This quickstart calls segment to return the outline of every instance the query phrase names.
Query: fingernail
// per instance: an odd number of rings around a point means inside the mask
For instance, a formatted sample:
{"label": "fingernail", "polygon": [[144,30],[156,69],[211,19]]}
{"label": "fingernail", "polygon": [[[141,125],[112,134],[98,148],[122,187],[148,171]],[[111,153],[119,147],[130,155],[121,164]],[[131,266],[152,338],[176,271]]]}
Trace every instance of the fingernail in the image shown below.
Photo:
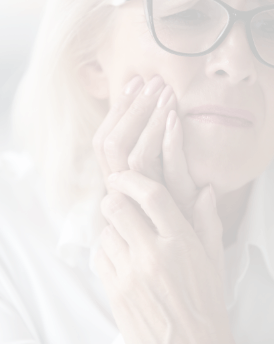
{"label": "fingernail", "polygon": [[133,94],[139,90],[143,85],[143,80],[140,76],[136,76],[125,86],[124,90],[124,94],[126,95],[130,95]]}
{"label": "fingernail", "polygon": [[108,182],[112,183],[113,182],[114,182],[118,179],[119,173],[118,171],[117,173],[115,173],[111,174],[108,178]]}
{"label": "fingernail", "polygon": [[169,113],[167,120],[166,126],[166,130],[167,132],[171,132],[175,126],[177,119],[177,113],[173,110],[172,109]]}
{"label": "fingernail", "polygon": [[216,204],[216,196],[212,186],[212,184],[210,184],[210,193],[212,201],[214,207],[215,209],[217,205]]}
{"label": "fingernail", "polygon": [[167,85],[160,96],[160,97],[158,101],[157,106],[158,108],[162,108],[162,107],[166,106],[173,93],[173,90],[171,86]]}
{"label": "fingernail", "polygon": [[147,96],[151,96],[158,91],[161,86],[163,85],[164,81],[164,79],[160,76],[162,75],[155,75],[150,81],[147,86],[145,90],[145,95]]}
{"label": "fingernail", "polygon": [[133,93],[134,96],[138,96],[139,92],[140,93],[144,86],[144,83],[142,82],[139,88],[134,92]]}

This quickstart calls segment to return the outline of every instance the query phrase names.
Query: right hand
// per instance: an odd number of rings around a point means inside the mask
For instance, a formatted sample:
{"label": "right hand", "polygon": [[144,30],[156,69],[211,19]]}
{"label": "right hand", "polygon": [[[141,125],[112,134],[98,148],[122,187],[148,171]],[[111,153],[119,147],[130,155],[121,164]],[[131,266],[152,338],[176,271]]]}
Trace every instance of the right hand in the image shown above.
{"label": "right hand", "polygon": [[[135,93],[126,95],[123,91],[111,108],[103,122],[100,126],[95,134],[92,142],[96,155],[104,176],[104,180],[108,193],[117,192],[109,186],[107,177],[112,173],[131,169],[141,173],[145,176],[165,186],[184,216],[193,227],[193,208],[196,201],[201,190],[196,186],[188,172],[188,168],[183,149],[183,132],[181,124],[178,118],[173,131],[170,133],[165,132],[167,118],[170,110],[177,110],[176,97],[171,86],[166,91],[172,94],[167,104],[159,109],[156,106],[158,99],[165,87],[164,81],[162,77],[158,75],[158,90],[152,95],[146,96],[143,80],[139,75],[139,88]],[[144,216],[151,225],[151,221],[145,214],[140,207],[140,211]],[[131,200],[135,205],[135,201]],[[145,85],[146,87],[150,82]]]}
{"label": "right hand", "polygon": [[131,169],[155,181],[165,185],[179,208],[189,221],[192,216],[192,209],[198,194],[197,188],[189,174],[183,148],[183,131],[181,123],[176,113],[176,97],[171,87],[166,85],[160,76],[156,76],[145,85],[141,77],[136,75],[126,86],[123,93],[111,109],[94,137],[93,144],[96,155],[106,181],[110,174]]}

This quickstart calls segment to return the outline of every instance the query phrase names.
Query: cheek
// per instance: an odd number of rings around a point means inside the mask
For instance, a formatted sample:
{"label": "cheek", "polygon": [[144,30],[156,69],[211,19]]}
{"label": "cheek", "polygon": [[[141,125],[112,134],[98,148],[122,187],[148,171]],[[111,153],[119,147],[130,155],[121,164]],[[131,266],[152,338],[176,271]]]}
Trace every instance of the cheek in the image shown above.
{"label": "cheek", "polygon": [[162,59],[164,57],[168,57],[170,54],[166,51],[158,46],[158,45],[153,39],[149,31],[147,29],[145,32],[137,37],[138,42],[139,46],[143,53],[147,54],[145,55],[150,55],[157,56],[158,59]]}
{"label": "cheek", "polygon": [[131,15],[131,11],[125,12],[127,13],[120,12],[115,27],[112,37],[112,45],[108,55],[111,56],[105,69],[107,73],[110,89],[111,101],[118,97],[126,83],[136,75],[141,75],[146,80],[155,73],[155,68],[152,68],[153,65],[152,60],[155,53],[153,47],[153,43],[151,41],[147,26],[141,14],[137,14]]}
{"label": "cheek", "polygon": [[254,153],[256,149],[256,136],[253,130],[247,129],[232,129],[222,126],[207,124],[194,123],[193,120],[184,120],[184,149],[188,163],[190,173],[196,184],[200,187],[202,187],[212,183],[218,193],[225,193],[231,191],[240,187],[253,178],[254,170],[253,162],[254,158]]}

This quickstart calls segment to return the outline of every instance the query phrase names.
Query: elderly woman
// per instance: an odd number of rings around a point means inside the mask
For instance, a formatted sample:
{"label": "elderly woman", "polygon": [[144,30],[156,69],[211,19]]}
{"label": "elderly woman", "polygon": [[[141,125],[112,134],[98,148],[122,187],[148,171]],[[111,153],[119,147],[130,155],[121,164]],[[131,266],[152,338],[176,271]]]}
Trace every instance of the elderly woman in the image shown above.
{"label": "elderly woman", "polygon": [[274,5],[272,0],[120,0],[51,0],[48,5],[29,69],[19,89],[14,108],[14,132],[20,151],[4,153],[1,157],[0,266],[0,343],[97,344],[119,343],[134,344],[196,344],[274,343],[274,218],[272,207],[274,200],[274,134]]}

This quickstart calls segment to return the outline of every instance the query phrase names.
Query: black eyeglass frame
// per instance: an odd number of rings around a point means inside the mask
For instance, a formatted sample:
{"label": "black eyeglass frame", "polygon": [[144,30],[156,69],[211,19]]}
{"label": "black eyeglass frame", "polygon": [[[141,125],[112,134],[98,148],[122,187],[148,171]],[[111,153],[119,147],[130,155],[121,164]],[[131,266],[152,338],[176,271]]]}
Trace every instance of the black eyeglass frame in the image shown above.
{"label": "black eyeglass frame", "polygon": [[229,16],[229,20],[227,26],[211,48],[203,52],[199,53],[183,53],[172,50],[165,46],[158,38],[155,28],[153,17],[153,0],[144,0],[145,4],[145,10],[148,26],[151,33],[156,43],[164,50],[168,52],[179,56],[194,57],[202,56],[206,55],[210,53],[220,46],[225,40],[228,35],[236,22],[240,21],[244,22],[246,30],[246,34],[249,45],[255,57],[262,63],[266,65],[271,68],[274,68],[274,65],[270,64],[263,59],[259,53],[256,47],[255,43],[253,39],[251,25],[252,19],[258,14],[267,10],[274,9],[274,5],[267,5],[256,8],[252,10],[246,11],[242,11],[235,9],[222,1],[223,0],[213,0],[224,8],[225,8]]}

